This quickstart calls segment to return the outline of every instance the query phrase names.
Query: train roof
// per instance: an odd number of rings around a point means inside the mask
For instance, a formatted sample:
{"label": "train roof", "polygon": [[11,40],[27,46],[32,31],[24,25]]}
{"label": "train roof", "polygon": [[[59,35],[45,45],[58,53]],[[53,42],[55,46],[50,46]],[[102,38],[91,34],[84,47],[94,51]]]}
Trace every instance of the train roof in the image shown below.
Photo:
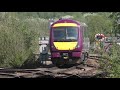
{"label": "train roof", "polygon": [[61,23],[74,23],[81,26],[88,26],[86,24],[72,19],[60,19],[56,21],[50,26],[53,26],[54,24]]}

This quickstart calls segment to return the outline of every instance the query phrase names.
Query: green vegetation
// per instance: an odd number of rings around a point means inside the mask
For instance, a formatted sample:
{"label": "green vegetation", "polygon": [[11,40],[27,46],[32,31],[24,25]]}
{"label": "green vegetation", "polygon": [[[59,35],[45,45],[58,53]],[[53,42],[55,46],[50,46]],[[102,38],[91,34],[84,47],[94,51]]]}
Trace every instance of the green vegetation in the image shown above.
{"label": "green vegetation", "polygon": [[101,69],[108,74],[107,75],[106,77],[111,78],[120,78],[120,46],[115,44],[113,44],[112,48],[110,50],[110,54],[104,53],[103,51],[102,56],[107,59],[102,59],[101,62]]}
{"label": "green vegetation", "polygon": [[110,14],[112,15],[108,16],[112,19],[114,31],[113,32],[115,35],[116,37],[118,33],[119,35],[120,33],[120,29],[119,31],[120,27],[120,12],[114,12]]}
{"label": "green vegetation", "polygon": [[[0,67],[12,67],[17,68],[15,67],[20,67],[28,60],[32,59],[33,53],[38,53],[39,46],[38,43],[38,38],[41,36],[47,36],[49,35],[49,31],[48,26],[49,28],[49,21],[48,23],[49,18],[59,19],[60,17],[68,15],[73,17],[73,19],[74,19],[81,22],[85,22],[88,26],[88,29],[91,43],[94,42],[94,37],[96,33],[102,33],[108,36],[115,36],[118,34],[120,34],[120,25],[116,22],[118,19],[120,15],[120,12],[76,12],[1,12],[0,15]],[[106,61],[102,60],[101,66],[103,67],[102,69],[110,73],[109,76],[110,77],[119,77],[120,71],[119,73],[120,65],[119,67],[120,59],[120,46],[116,45],[113,45],[110,56],[102,52],[103,54],[107,59]]]}
{"label": "green vegetation", "polygon": [[29,17],[25,16],[27,17],[23,19],[21,19],[19,14],[18,16],[17,13],[12,13],[8,12],[6,13],[2,12],[1,14],[0,12],[0,67],[15,67],[13,68],[19,67],[27,60],[31,58],[32,59],[31,55],[33,55],[33,53],[37,53],[39,48],[38,44],[38,40],[39,36],[46,35],[48,35],[48,20],[44,19]]}

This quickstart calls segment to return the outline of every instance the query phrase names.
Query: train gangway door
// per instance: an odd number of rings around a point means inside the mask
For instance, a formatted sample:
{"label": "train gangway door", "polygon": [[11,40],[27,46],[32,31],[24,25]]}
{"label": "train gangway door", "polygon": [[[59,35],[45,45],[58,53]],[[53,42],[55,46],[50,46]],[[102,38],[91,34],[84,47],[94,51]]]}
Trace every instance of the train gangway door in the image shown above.
{"label": "train gangway door", "polygon": [[47,61],[49,57],[48,53],[49,49],[49,38],[47,37],[40,37],[39,40],[39,47],[40,55],[39,59],[41,64],[46,64],[46,60]]}

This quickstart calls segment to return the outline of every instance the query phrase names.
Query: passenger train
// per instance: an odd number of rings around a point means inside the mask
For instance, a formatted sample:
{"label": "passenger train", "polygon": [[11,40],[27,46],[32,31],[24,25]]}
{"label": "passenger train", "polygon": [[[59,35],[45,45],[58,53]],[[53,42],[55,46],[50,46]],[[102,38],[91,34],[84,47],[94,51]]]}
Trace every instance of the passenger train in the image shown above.
{"label": "passenger train", "polygon": [[90,44],[89,39],[89,31],[87,29],[87,25],[84,23],[79,22],[75,20],[69,19],[60,19],[60,20],[53,22],[53,23],[50,27],[50,37],[49,41],[50,45],[50,50],[52,63],[56,65],[57,66],[68,64],[74,64],[80,62],[86,61],[89,55],[89,49],[90,45],[88,44]]}

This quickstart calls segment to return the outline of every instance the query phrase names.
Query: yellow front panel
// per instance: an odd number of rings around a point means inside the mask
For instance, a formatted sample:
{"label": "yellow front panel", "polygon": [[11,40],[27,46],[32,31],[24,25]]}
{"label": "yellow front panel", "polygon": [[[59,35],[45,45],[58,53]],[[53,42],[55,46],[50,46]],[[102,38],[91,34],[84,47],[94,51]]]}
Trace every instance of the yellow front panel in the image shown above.
{"label": "yellow front panel", "polygon": [[59,50],[71,50],[75,49],[76,45],[77,47],[77,42],[54,42],[54,46]]}
{"label": "yellow front panel", "polygon": [[58,23],[54,25],[53,26],[53,27],[57,27],[64,26],[73,26],[77,27],[78,25],[74,23]]}

